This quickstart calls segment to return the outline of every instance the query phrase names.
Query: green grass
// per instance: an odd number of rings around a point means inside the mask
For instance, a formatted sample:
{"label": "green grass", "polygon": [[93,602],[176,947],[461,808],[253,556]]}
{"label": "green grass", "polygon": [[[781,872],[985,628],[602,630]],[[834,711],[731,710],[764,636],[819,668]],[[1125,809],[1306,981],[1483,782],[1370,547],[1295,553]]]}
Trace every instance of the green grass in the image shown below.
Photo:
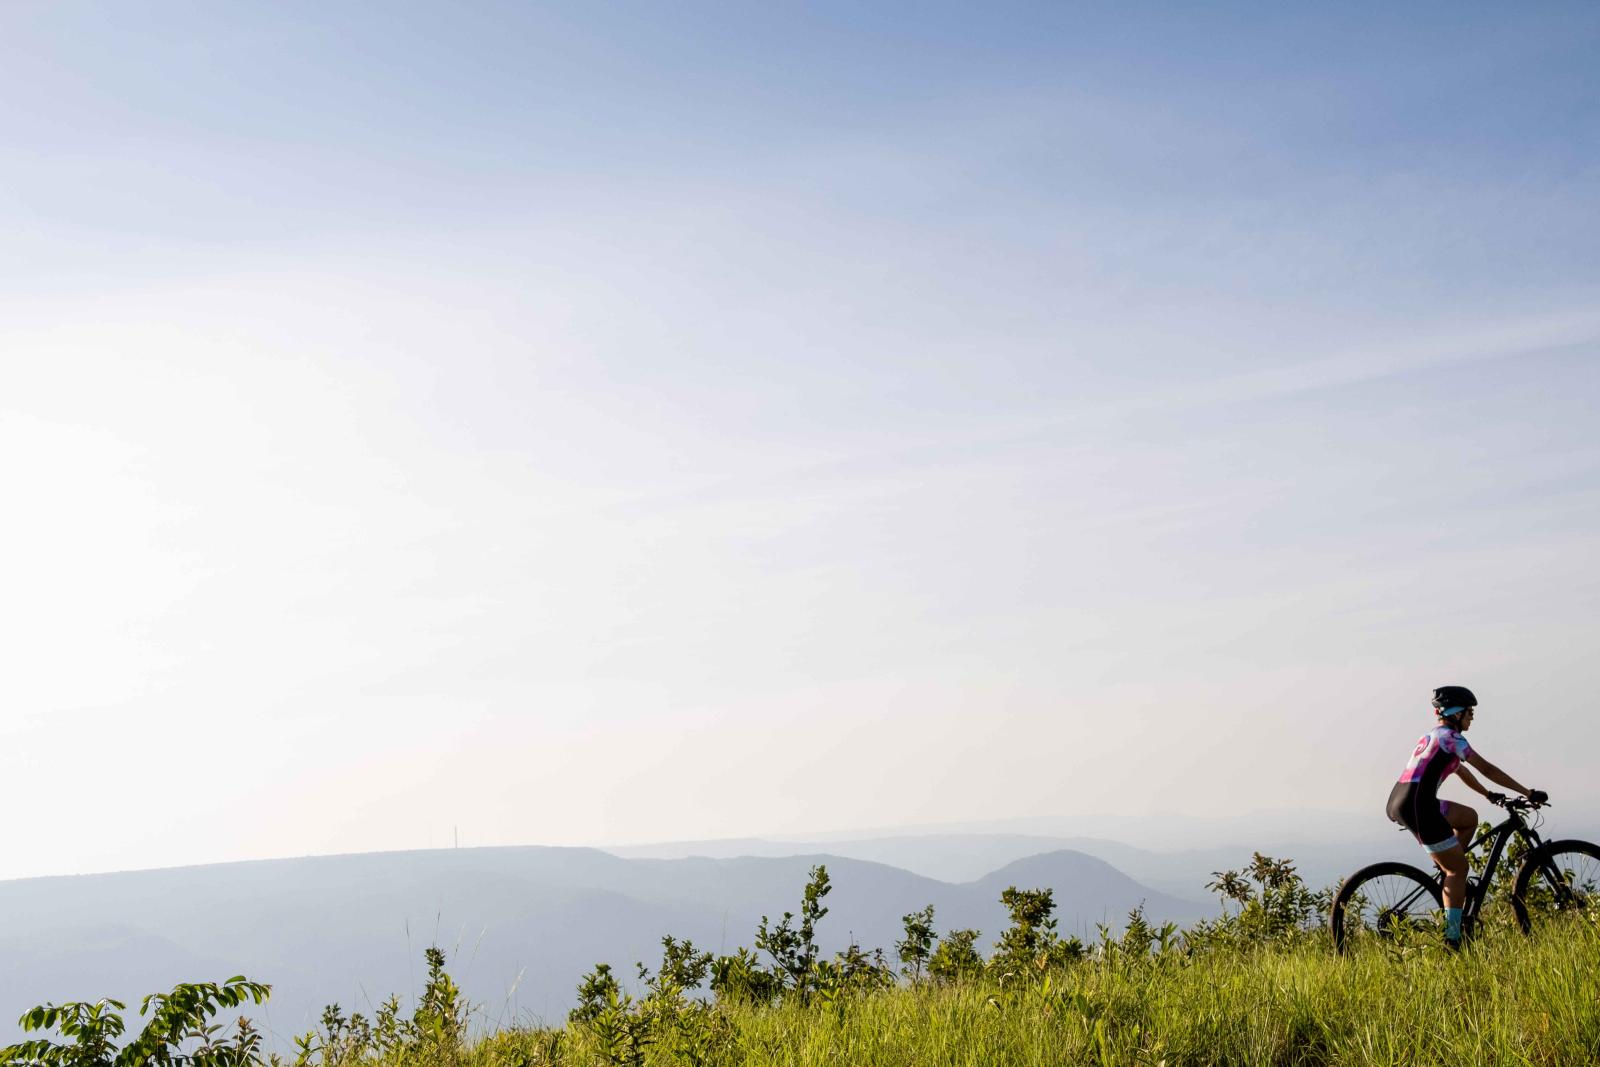
{"label": "green grass", "polygon": [[[219,1009],[262,999],[268,990],[245,980],[181,986],[155,999],[158,1008],[138,1039],[115,1048],[123,1029],[122,1006],[107,1002],[41,1006],[25,1017],[29,1030],[61,1033],[0,1050],[0,1067],[750,1067],[1088,1065],[1552,1065],[1600,1064],[1600,908],[1536,916],[1536,936],[1523,937],[1505,908],[1490,909],[1464,953],[1448,952],[1435,932],[1410,927],[1391,938],[1356,936],[1351,954],[1336,956],[1321,918],[1328,896],[1305,891],[1290,864],[1257,854],[1246,872],[1221,872],[1213,885],[1230,903],[1223,915],[1185,930],[1151,927],[1136,908],[1119,934],[1105,928],[1093,945],[1056,937],[1049,890],[1005,892],[1012,923],[987,962],[967,952],[931,951],[931,910],[906,916],[907,939],[896,945],[898,957],[948,980],[899,983],[882,955],[854,950],[821,960],[809,935],[828,887],[825,868],[813,868],[802,926],[762,924],[757,941],[779,966],[765,969],[751,952],[717,958],[665,937],[662,962],[635,1000],[603,964],[582,980],[568,1025],[479,1032],[440,949],[429,947],[426,989],[408,1014],[390,997],[369,1020],[329,1006],[318,1029],[297,1039],[295,1056],[266,1058],[259,1033],[243,1021],[229,1031],[212,1020]],[[706,1001],[684,993],[708,979],[717,996]]]}
{"label": "green grass", "polygon": [[[877,1065],[1215,1064],[1270,1065],[1526,1064],[1571,1065],[1600,1063],[1600,933],[1580,918],[1526,939],[1507,929],[1490,930],[1460,956],[1428,943],[1402,948],[1373,945],[1341,959],[1318,936],[1293,947],[1238,948],[1139,960],[1082,961],[1041,980],[898,989],[803,1007],[791,1002],[768,1008],[719,1006],[708,1013],[723,1030],[704,1064],[799,1067],[848,1064]],[[590,1031],[573,1026],[564,1031],[513,1030],[485,1038],[464,1051],[463,1059],[496,1064],[608,1064]],[[643,1051],[645,1064],[692,1063],[667,1034]]]}

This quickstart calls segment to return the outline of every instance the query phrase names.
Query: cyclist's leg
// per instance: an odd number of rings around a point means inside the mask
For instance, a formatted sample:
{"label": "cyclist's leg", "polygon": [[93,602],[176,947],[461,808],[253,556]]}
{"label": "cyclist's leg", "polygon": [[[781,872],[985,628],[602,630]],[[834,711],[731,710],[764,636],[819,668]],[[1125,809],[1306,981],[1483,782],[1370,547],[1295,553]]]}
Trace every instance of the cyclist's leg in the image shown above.
{"label": "cyclist's leg", "polygon": [[1451,801],[1441,801],[1442,813],[1454,831],[1459,844],[1464,849],[1471,843],[1479,824],[1477,812],[1472,808],[1459,802]]}
{"label": "cyclist's leg", "polygon": [[1445,908],[1460,908],[1464,906],[1468,863],[1465,852],[1459,843],[1454,843],[1440,852],[1430,852],[1432,859],[1444,874],[1443,896]]}
{"label": "cyclist's leg", "polygon": [[1431,857],[1444,874],[1442,895],[1445,908],[1445,936],[1448,946],[1459,949],[1462,940],[1463,920],[1469,866],[1464,849],[1452,836],[1428,848]]}
{"label": "cyclist's leg", "polygon": [[1442,805],[1437,798],[1420,792],[1411,794],[1409,813],[1415,821],[1411,825],[1418,839],[1443,874],[1442,898],[1445,906],[1446,940],[1451,946],[1459,946],[1462,934],[1463,911],[1466,899],[1467,876],[1469,867],[1464,848],[1465,842],[1458,841],[1455,829],[1445,815],[1446,805]]}
{"label": "cyclist's leg", "polygon": [[1465,900],[1468,865],[1463,845],[1456,837],[1455,829],[1444,814],[1445,808],[1431,792],[1414,783],[1400,782],[1393,788],[1387,809],[1390,818],[1409,829],[1443,874],[1443,900],[1446,910],[1446,936],[1452,945],[1459,945]]}

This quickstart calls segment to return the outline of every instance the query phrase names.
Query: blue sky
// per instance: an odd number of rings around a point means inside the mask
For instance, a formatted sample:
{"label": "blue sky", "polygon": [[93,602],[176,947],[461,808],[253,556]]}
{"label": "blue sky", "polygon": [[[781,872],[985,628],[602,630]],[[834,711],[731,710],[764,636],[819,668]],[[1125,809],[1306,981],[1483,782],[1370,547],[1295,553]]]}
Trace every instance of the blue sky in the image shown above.
{"label": "blue sky", "polygon": [[[125,5],[13,4],[0,13],[0,474],[20,521],[0,535],[10,666],[0,678],[0,771],[41,793],[73,766],[77,815],[119,804],[139,830],[94,845],[16,826],[5,875],[442,843],[462,824],[471,843],[638,841],[1077,813],[1096,794],[1139,813],[1223,814],[1266,803],[1376,814],[1438,683],[1471,683],[1485,700],[1479,746],[1582,811],[1600,802],[1579,758],[1600,738],[1570,701],[1600,681],[1588,656],[1596,599],[1600,114],[1600,18],[1590,6],[1227,7],[847,5]],[[187,814],[175,835],[161,813],[194,789],[249,798],[248,813]],[[730,805],[728,776],[762,787]]]}

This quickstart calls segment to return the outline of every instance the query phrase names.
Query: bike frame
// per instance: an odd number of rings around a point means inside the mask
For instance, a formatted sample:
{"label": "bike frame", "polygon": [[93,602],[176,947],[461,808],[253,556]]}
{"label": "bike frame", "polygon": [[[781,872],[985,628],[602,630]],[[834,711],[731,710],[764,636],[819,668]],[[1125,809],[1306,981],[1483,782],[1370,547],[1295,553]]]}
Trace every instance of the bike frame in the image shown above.
{"label": "bike frame", "polygon": [[[1511,809],[1506,820],[1500,824],[1480,832],[1464,850],[1469,852],[1492,838],[1493,843],[1482,872],[1474,887],[1472,877],[1469,873],[1467,902],[1463,914],[1464,919],[1475,918],[1488,894],[1495,873],[1507,843],[1513,835],[1521,836],[1529,845],[1529,850],[1537,848],[1543,843],[1538,833],[1523,820],[1518,810]],[[1444,872],[1436,870],[1436,879],[1442,881]]]}

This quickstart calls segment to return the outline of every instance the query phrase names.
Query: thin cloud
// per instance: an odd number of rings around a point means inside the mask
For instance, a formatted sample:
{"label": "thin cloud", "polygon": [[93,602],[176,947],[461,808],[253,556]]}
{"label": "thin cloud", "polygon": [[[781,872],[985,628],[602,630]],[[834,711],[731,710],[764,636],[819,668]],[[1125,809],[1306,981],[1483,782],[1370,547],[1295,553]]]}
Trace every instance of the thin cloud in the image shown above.
{"label": "thin cloud", "polygon": [[1140,418],[1170,416],[1293,397],[1445,367],[1524,358],[1600,343],[1600,314],[1585,309],[1525,316],[1412,336],[1383,344],[1362,346],[1304,362],[1177,386],[1019,426],[964,434],[928,436],[899,448],[854,451],[814,463],[775,468],[758,476],[711,480],[687,490],[635,496],[610,506],[609,512],[633,516],[687,508],[714,507],[751,499],[791,496],[797,488],[853,485],[855,492],[870,491],[872,483],[894,486],[906,471],[931,467],[962,467],[989,462],[1016,450],[1070,433],[1082,439],[1056,458],[1069,459],[1071,450],[1094,450],[1090,433]]}

